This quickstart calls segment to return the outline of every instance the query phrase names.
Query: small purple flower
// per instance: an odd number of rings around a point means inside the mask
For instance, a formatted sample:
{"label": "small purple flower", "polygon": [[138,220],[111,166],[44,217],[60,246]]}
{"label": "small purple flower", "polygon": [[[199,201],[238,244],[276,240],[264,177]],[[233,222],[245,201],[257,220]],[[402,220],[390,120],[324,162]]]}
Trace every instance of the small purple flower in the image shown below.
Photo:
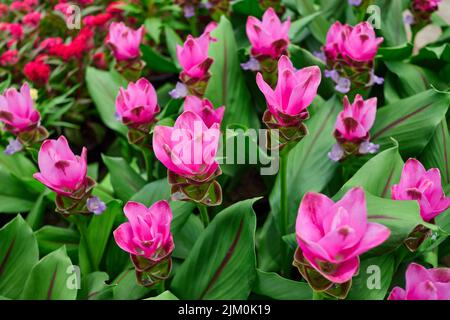
{"label": "small purple flower", "polygon": [[185,18],[191,18],[195,16],[195,7],[190,5],[186,5],[188,6],[184,6],[184,14]]}
{"label": "small purple flower", "polygon": [[115,119],[120,122],[122,122],[122,118],[120,114],[117,112],[115,112],[114,115]]}
{"label": "small purple flower", "polygon": [[362,2],[362,0],[348,0],[349,5],[356,6],[360,6]]}
{"label": "small purple flower", "polygon": [[369,154],[367,153],[373,154],[377,152],[378,152],[380,146],[376,144],[372,143],[368,141],[365,141],[360,144],[359,151],[360,154]]}
{"label": "small purple flower", "polygon": [[188,89],[186,85],[178,81],[174,89],[169,92],[169,95],[174,99],[178,99],[186,97],[189,94]]}
{"label": "small purple flower", "polygon": [[208,1],[204,3],[199,4],[201,5],[200,6],[208,10],[212,9],[214,5]]}
{"label": "small purple flower", "polygon": [[325,53],[321,50],[319,51],[314,51],[313,54],[314,56],[324,62],[326,62],[326,57]]}
{"label": "small purple flower", "polygon": [[345,94],[349,92],[351,88],[351,82],[349,79],[342,77],[338,80],[336,87],[335,85],[336,92],[337,91],[344,94]]}
{"label": "small purple flower", "polygon": [[331,150],[328,154],[328,158],[333,161],[336,162],[340,161],[344,156],[344,150],[339,143],[335,143],[337,144],[334,144]]}
{"label": "small purple flower", "polygon": [[97,197],[95,196],[88,198],[86,203],[87,207],[88,210],[96,215],[100,215],[101,214],[105,211],[107,207],[106,204]]}
{"label": "small purple flower", "polygon": [[375,85],[373,84],[382,85],[384,82],[384,78],[376,76],[373,69],[370,73],[370,78],[369,83],[365,86],[369,87]]}
{"label": "small purple flower", "polygon": [[241,67],[243,70],[260,71],[261,69],[261,68],[260,64],[258,60],[252,57],[246,62],[245,63],[241,63]]}
{"label": "small purple flower", "polygon": [[339,83],[340,77],[338,71],[333,69],[334,70],[325,70],[324,72],[324,76],[327,78],[331,78],[335,83]]}
{"label": "small purple flower", "polygon": [[413,15],[409,13],[408,13],[404,16],[403,20],[406,25],[411,25],[415,23],[415,19]]}
{"label": "small purple flower", "polygon": [[23,146],[18,139],[8,139],[9,143],[4,152],[5,155],[11,155],[20,151],[23,149]]}

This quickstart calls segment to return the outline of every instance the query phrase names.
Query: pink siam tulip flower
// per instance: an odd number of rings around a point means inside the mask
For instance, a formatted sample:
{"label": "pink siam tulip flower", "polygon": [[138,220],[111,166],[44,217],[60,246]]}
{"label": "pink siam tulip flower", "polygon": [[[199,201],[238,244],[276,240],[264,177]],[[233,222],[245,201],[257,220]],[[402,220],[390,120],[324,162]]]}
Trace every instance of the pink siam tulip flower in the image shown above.
{"label": "pink siam tulip flower", "polygon": [[207,74],[210,67],[213,61],[208,55],[210,36],[207,34],[197,38],[193,38],[190,34],[182,47],[177,44],[177,56],[179,62],[183,68],[183,73],[191,78],[200,79],[204,78]]}
{"label": "pink siam tulip flower", "polygon": [[38,155],[38,163],[40,172],[34,174],[34,177],[59,195],[64,196],[69,196],[84,188],[87,181],[87,149],[83,148],[81,156],[75,156],[71,150],[65,137],[61,136],[56,140],[50,139],[43,142]]}
{"label": "pink siam tulip flower", "polygon": [[163,200],[155,203],[149,208],[142,204],[135,202],[128,202],[124,208],[124,212],[129,221],[122,224],[114,231],[114,237],[117,244],[120,248],[132,255],[139,256],[154,261],[158,261],[170,255],[174,247],[174,242],[170,230],[170,226],[172,218],[172,211],[167,201]]}
{"label": "pink siam tulip flower", "polygon": [[369,132],[374,123],[377,109],[377,98],[372,98],[364,101],[361,95],[357,94],[352,105],[346,95],[344,98],[344,109],[338,116],[335,125],[335,135],[338,141],[343,142],[354,142],[358,143],[365,140],[368,140],[369,136]]}
{"label": "pink siam tulip flower", "polygon": [[130,82],[127,89],[121,88],[116,99],[116,111],[122,122],[127,125],[136,125],[149,124],[155,121],[156,114],[159,113],[160,109],[157,103],[157,97],[155,89],[147,79],[141,77],[136,83]]}
{"label": "pink siam tulip flower", "polygon": [[112,22],[109,28],[109,33],[107,42],[112,48],[114,56],[117,61],[124,61],[137,59],[140,55],[140,44],[143,37],[144,28],[142,25],[138,30],[134,30],[128,27],[122,22]]}
{"label": "pink siam tulip flower", "polygon": [[344,46],[344,42],[349,32],[353,28],[347,25],[343,25],[338,21],[332,25],[328,31],[327,35],[326,42],[323,49],[325,54],[327,58],[331,60],[335,60],[343,51]]}
{"label": "pink siam tulip flower", "polygon": [[278,59],[281,55],[285,53],[290,41],[288,34],[291,22],[290,21],[290,16],[283,24],[279,19],[273,8],[269,8],[265,12],[261,21],[252,16],[248,16],[246,27],[247,36],[252,46],[251,53],[254,56],[268,56],[274,59]]}
{"label": "pink siam tulip flower", "polygon": [[384,242],[390,236],[390,230],[382,224],[367,222],[367,211],[364,191],[360,188],[353,188],[347,192],[341,200],[335,203],[324,195],[317,193],[306,193],[300,205],[296,225],[296,231],[297,241],[304,257],[314,269],[331,282],[341,284],[347,282],[356,274],[359,267],[359,256]]}
{"label": "pink siam tulip flower", "polygon": [[26,14],[22,19],[22,20],[24,24],[25,25],[33,27],[37,27],[39,25],[41,18],[41,13],[37,11],[36,11]]}
{"label": "pink siam tulip flower", "polygon": [[268,109],[280,124],[288,126],[295,122],[308,118],[309,114],[307,108],[313,101],[317,94],[317,90],[321,81],[321,72],[319,67],[315,66],[304,68],[299,70],[295,70],[291,62],[287,56],[282,56],[278,63],[278,80],[275,91],[265,82],[261,73],[257,73],[257,85],[266,98]]}
{"label": "pink siam tulip flower", "polygon": [[219,165],[215,158],[218,150],[220,134],[219,124],[215,123],[209,129],[205,124],[200,116],[193,112],[189,111],[185,111],[177,119],[173,127],[161,126],[156,126],[154,130],[153,141],[153,146],[156,157],[172,172],[185,178],[200,182],[204,182],[211,178],[219,167]]}
{"label": "pink siam tulip flower", "polygon": [[0,57],[0,65],[3,66],[8,66],[15,65],[19,60],[19,54],[18,50],[6,50]]}
{"label": "pink siam tulip flower", "polygon": [[184,111],[191,111],[195,113],[200,116],[208,128],[212,127],[216,123],[220,124],[223,118],[225,110],[224,106],[215,109],[211,102],[207,99],[202,99],[195,96],[186,96],[184,104]]}
{"label": "pink siam tulip flower", "polygon": [[440,172],[437,168],[433,168],[427,171],[419,161],[411,158],[405,163],[399,184],[392,186],[392,199],[397,200],[417,200],[420,206],[420,212],[423,219],[428,222],[430,221],[450,207],[450,197],[446,197],[442,188]]}
{"label": "pink siam tulip flower", "polygon": [[40,114],[35,108],[30,92],[29,85],[26,83],[22,85],[19,93],[16,89],[11,88],[6,90],[3,95],[0,95],[0,121],[4,123],[5,129],[16,135],[22,132],[25,132],[33,129],[39,125],[40,118]]}
{"label": "pink siam tulip flower", "polygon": [[348,33],[343,43],[343,50],[342,54],[347,57],[354,61],[361,62],[367,62],[372,61],[377,53],[379,46],[384,40],[382,37],[377,38],[374,30],[371,24],[367,22],[362,22],[357,25],[351,29]]}
{"label": "pink siam tulip flower", "polygon": [[411,263],[406,272],[406,290],[396,286],[389,295],[388,300],[450,300],[450,268],[437,268],[427,269],[420,265],[415,263]]}
{"label": "pink siam tulip flower", "polygon": [[440,4],[442,0],[413,0],[413,6],[414,10],[424,12],[433,12],[438,10],[439,4]]}

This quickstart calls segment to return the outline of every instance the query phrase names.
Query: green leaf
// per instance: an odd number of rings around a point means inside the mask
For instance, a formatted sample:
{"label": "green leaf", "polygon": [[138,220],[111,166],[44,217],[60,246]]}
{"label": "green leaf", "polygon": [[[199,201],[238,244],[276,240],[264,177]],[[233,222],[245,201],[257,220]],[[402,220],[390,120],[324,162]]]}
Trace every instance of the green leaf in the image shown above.
{"label": "green leaf", "polygon": [[73,229],[64,228],[48,225],[47,225],[35,232],[35,235],[38,243],[40,255],[42,256],[46,255],[58,249],[63,245],[66,247],[68,255],[73,258],[77,257],[78,251],[78,245],[80,241],[80,237],[78,232]]}
{"label": "green leaf", "polygon": [[160,18],[155,17],[151,17],[146,19],[144,23],[146,32],[150,35],[150,37],[157,43],[155,44],[159,44],[162,26],[162,22]]}
{"label": "green leaf", "polygon": [[385,15],[382,16],[386,18],[382,22],[383,27],[380,30],[384,38],[384,45],[392,47],[402,45],[406,43],[407,39],[405,27],[403,20],[403,11],[406,9],[403,1],[388,1]]}
{"label": "green leaf", "polygon": [[371,134],[373,142],[379,144],[383,150],[391,141],[391,137],[398,141],[400,153],[404,156],[413,156],[421,152],[429,142],[438,125],[444,117],[448,108],[450,95],[432,90],[429,90],[405,99],[399,100],[385,107],[379,109]]}
{"label": "green leaf", "polygon": [[88,275],[84,280],[83,284],[80,291],[78,293],[78,299],[89,300],[103,300],[112,299],[112,293],[114,286],[106,284],[109,279],[108,273],[102,272],[93,272]]}
{"label": "green leaf", "polygon": [[174,294],[167,290],[157,296],[148,298],[144,300],[179,300]]}
{"label": "green leaf", "polygon": [[362,187],[368,192],[374,195],[385,198],[390,198],[391,190],[392,185],[398,182],[400,178],[404,163],[398,151],[398,146],[395,146],[380,153],[367,162],[356,172],[352,178],[348,180],[334,198],[340,198],[350,189],[357,186]]}
{"label": "green leaf", "polygon": [[258,18],[262,16],[264,12],[261,8],[258,2],[257,2],[253,0],[235,0],[237,1],[233,1],[231,5],[232,7],[233,12],[239,13],[248,16],[254,16]]}
{"label": "green leaf", "polygon": [[450,184],[450,137],[448,128],[447,123],[445,119],[443,119],[436,129],[432,138],[420,157],[420,160],[426,168],[438,168],[440,171],[443,184],[447,185]]}
{"label": "green leaf", "polygon": [[289,152],[287,162],[287,168],[288,214],[286,227],[281,225],[284,220],[280,215],[280,176],[278,175],[276,181],[269,198],[272,212],[280,232],[285,229],[292,233],[300,202],[306,192],[311,191],[320,192],[328,183],[339,165],[329,159],[327,155],[335,142],[333,135],[334,125],[338,112],[341,111],[341,105],[337,98],[335,97],[317,107],[315,104],[309,108],[317,108],[314,115],[306,123],[310,133]]}
{"label": "green leaf", "polygon": [[[318,15],[320,16],[315,17],[313,21],[309,23],[308,27],[315,38],[321,43],[325,43],[328,30],[331,25],[323,15]],[[311,15],[317,11],[314,6],[314,3],[308,0],[296,0],[296,6],[298,11],[301,15],[306,16]]]}
{"label": "green leaf", "polygon": [[90,67],[88,67],[86,73],[86,81],[89,94],[95,104],[101,118],[103,122],[107,127],[120,133],[123,135],[127,135],[128,129],[124,125],[115,118],[115,100],[118,94],[120,86],[126,87],[127,83],[123,78],[115,77],[109,72],[100,70]]}
{"label": "green leaf", "polygon": [[47,202],[46,198],[49,193],[52,192],[48,189],[45,189],[39,196],[28,214],[26,218],[27,223],[28,223],[33,230],[37,230],[44,222],[44,216],[46,212],[47,206]]}
{"label": "green leaf", "polygon": [[32,268],[38,261],[39,257],[38,246],[34,235],[31,229],[19,214],[18,216],[0,229],[0,295],[13,299],[18,299],[23,289],[24,281],[24,277],[29,274]]}
{"label": "green leaf", "polygon": [[390,286],[394,272],[395,259],[392,253],[384,255],[362,260],[359,269],[359,274],[352,279],[352,286],[347,298],[349,300],[383,300],[385,297]]}
{"label": "green leaf", "polygon": [[204,230],[203,224],[198,216],[193,215],[189,215],[188,218],[182,226],[175,233],[172,231],[174,227],[172,222],[171,228],[173,235],[175,246],[173,254],[173,258],[185,259],[189,254],[198,239]]}
{"label": "green leaf", "polygon": [[137,284],[134,268],[126,270],[121,274],[117,277],[115,281],[111,284],[114,285],[113,291],[114,299],[117,300],[134,300],[141,299],[147,295],[153,288],[144,287]]}
{"label": "green leaf", "polygon": [[257,277],[252,291],[260,295],[266,296],[274,299],[283,300],[310,300],[312,297],[312,291],[309,285],[305,282],[294,281],[289,279],[284,278],[277,274],[273,272],[267,272],[257,269]]}
{"label": "green leaf", "polygon": [[134,171],[131,167],[123,158],[111,157],[103,155],[102,156],[103,161],[107,167],[111,176],[111,183],[113,187],[115,193],[118,198],[125,202],[135,195],[138,191],[142,189],[146,183],[146,182],[139,174]]}
{"label": "green leaf", "polygon": [[412,55],[413,49],[413,47],[411,43],[405,43],[403,44],[398,46],[392,47],[380,47],[377,53],[377,58],[382,60],[385,61],[400,61],[408,58]]}
{"label": "green leaf", "polygon": [[223,127],[233,124],[240,124],[249,128],[259,128],[260,123],[255,112],[255,108],[252,103],[252,99],[245,82],[238,58],[237,52],[237,48],[231,23],[223,15],[218,26],[212,33],[212,36],[218,40],[210,44],[209,55],[214,61],[210,71],[212,75],[209,81],[205,96],[212,102],[215,107],[226,106],[224,118],[222,123]]}
{"label": "green leaf", "polygon": [[161,72],[166,73],[178,73],[179,70],[172,61],[167,58],[154,50],[152,47],[143,44],[141,47],[142,54],[142,58],[145,62],[147,67],[148,67],[153,71]]}
{"label": "green leaf", "polygon": [[256,219],[252,206],[256,199],[251,199],[236,203],[218,214],[196,242],[184,263],[179,267],[173,279],[171,288],[175,295],[182,299],[246,299],[250,293],[256,273],[255,264],[255,235]]}
{"label": "green leaf", "polygon": [[[98,271],[105,250],[109,239],[112,234],[112,230],[115,219],[118,215],[122,214],[122,209],[121,204],[116,200],[107,203],[107,209],[100,215],[93,215],[87,229],[86,242],[85,242],[89,247],[89,254],[94,271]],[[87,249],[82,241],[80,247],[80,251]]]}
{"label": "green leaf", "polygon": [[25,287],[21,295],[21,299],[30,300],[76,300],[77,292],[76,286],[72,287],[72,277],[77,281],[77,273],[72,273],[72,263],[67,254],[64,246],[46,256],[37,263],[31,270],[25,283]]}
{"label": "green leaf", "polygon": [[317,17],[323,13],[320,10],[309,15],[300,18],[292,22],[291,25],[289,32],[289,37],[293,43],[299,43],[307,37],[309,33],[307,29],[306,29],[309,24]]}
{"label": "green leaf", "polygon": [[170,27],[166,25],[164,28],[164,30],[167,46],[168,51],[172,59],[177,68],[180,68],[176,52],[176,44],[180,45],[184,42],[182,40],[174,30]]}

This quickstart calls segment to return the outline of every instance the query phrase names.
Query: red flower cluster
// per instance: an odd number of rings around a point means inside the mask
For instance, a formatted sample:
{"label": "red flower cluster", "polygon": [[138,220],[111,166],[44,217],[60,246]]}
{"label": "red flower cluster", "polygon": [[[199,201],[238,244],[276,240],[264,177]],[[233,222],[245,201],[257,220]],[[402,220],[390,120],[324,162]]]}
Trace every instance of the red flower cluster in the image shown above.
{"label": "red flower cluster", "polygon": [[79,33],[69,44],[59,43],[49,43],[52,45],[48,47],[48,53],[53,56],[55,56],[67,61],[73,58],[79,59],[83,58],[83,54],[87,52],[92,49],[93,45],[93,39],[94,33],[90,28],[86,28],[81,29]]}
{"label": "red flower cluster", "polygon": [[38,85],[45,85],[48,81],[50,77],[51,71],[50,67],[44,61],[46,57],[44,55],[38,57],[33,61],[27,63],[24,67],[23,72],[27,78],[29,80],[34,83]]}

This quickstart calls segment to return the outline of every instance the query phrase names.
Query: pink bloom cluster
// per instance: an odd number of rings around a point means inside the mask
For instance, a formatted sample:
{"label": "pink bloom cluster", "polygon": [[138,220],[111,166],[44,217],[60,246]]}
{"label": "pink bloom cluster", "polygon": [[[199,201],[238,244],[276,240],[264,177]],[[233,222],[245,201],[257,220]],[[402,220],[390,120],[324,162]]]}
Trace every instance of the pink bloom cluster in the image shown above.
{"label": "pink bloom cluster", "polygon": [[367,209],[364,191],[360,188],[353,188],[346,193],[342,199],[335,203],[325,195],[310,192],[305,195],[300,205],[296,225],[296,231],[297,241],[304,257],[314,269],[331,282],[341,284],[347,282],[357,273],[359,266],[359,255],[383,243],[390,235],[390,230],[382,224],[367,222]]}
{"label": "pink bloom cluster", "polygon": [[108,45],[112,47],[113,54],[117,61],[128,61],[133,60],[139,58],[141,54],[140,50],[140,46],[143,36],[144,28],[142,25],[138,30],[134,30],[128,27],[122,22],[112,22],[109,28],[109,32],[107,40]]}
{"label": "pink bloom cluster", "polygon": [[417,159],[409,159],[404,166],[399,184],[392,186],[392,199],[397,200],[417,200],[420,206],[420,212],[423,219],[428,222],[430,221],[450,207],[450,198],[445,196],[442,186],[441,177],[439,170],[435,168],[426,171],[422,164]]}
{"label": "pink bloom cluster", "polygon": [[406,272],[406,288],[395,287],[389,295],[388,300],[450,300],[450,268],[437,268],[427,269],[422,266],[415,263],[411,263]]}

